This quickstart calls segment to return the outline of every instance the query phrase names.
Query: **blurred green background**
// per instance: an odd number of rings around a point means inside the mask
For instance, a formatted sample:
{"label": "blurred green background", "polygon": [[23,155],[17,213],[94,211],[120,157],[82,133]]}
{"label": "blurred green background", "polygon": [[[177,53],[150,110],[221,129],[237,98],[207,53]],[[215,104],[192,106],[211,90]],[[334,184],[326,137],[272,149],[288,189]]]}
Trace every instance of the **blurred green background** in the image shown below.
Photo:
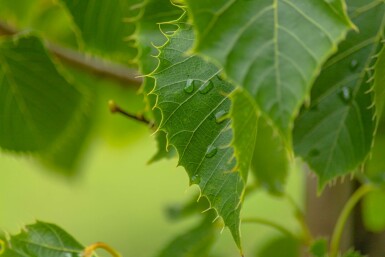
{"label": "blurred green background", "polygon": [[[7,233],[17,233],[24,224],[32,223],[35,219],[58,224],[85,245],[100,241],[106,242],[126,256],[146,257],[155,256],[168,242],[195,224],[202,215],[197,215],[175,223],[168,219],[165,210],[170,206],[188,201],[198,194],[197,188],[189,188],[187,175],[183,169],[176,166],[176,159],[161,161],[151,165],[146,164],[156,151],[155,137],[147,127],[123,117],[109,113],[107,104],[108,100],[113,99],[126,110],[137,113],[144,109],[143,96],[137,93],[135,89],[104,79],[98,78],[71,68],[64,66],[63,70],[71,81],[75,81],[79,88],[86,92],[89,100],[88,127],[84,137],[85,141],[79,144],[80,154],[71,176],[64,176],[63,172],[41,163],[31,156],[21,156],[6,152],[0,152],[0,229]],[[0,0],[0,21],[5,22],[22,31],[32,31],[52,42],[74,48],[79,44],[68,16],[56,1],[46,0]],[[299,232],[299,226],[294,217],[294,210],[287,200],[269,195],[261,190],[256,192],[245,201],[242,216],[265,218],[283,225],[293,232]],[[288,241],[283,239],[280,233],[268,227],[252,224],[243,224],[242,229],[243,245],[246,256],[268,256],[266,245],[276,245],[268,249],[276,251],[273,256],[294,256],[297,249],[287,245]],[[239,255],[228,230],[224,229],[212,250],[212,256],[230,257]],[[288,180],[287,191],[300,206],[303,202],[303,184],[302,171],[294,167]]]}

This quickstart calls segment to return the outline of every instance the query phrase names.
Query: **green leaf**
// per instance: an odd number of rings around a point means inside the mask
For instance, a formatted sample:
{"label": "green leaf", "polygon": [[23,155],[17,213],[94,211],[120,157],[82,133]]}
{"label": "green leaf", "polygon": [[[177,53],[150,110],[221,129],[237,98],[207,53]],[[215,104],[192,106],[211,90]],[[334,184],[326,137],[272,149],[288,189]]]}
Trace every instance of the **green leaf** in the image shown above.
{"label": "green leaf", "polygon": [[240,171],[244,181],[247,181],[248,174],[253,156],[256,140],[259,115],[259,112],[253,100],[248,93],[241,89],[236,89],[230,96],[232,104],[230,114],[232,121],[232,130],[234,131],[233,136],[232,144],[235,150],[234,154],[237,161],[237,165],[234,169]]}
{"label": "green leaf", "polygon": [[39,221],[32,225],[27,225],[23,231],[19,234],[11,237],[8,241],[5,251],[0,256],[5,257],[76,257],[81,256],[84,249],[84,247],[69,234],[54,224],[46,223]]}
{"label": "green leaf", "polygon": [[234,134],[232,144],[235,149],[235,154],[237,161],[237,165],[235,169],[239,170],[246,181],[247,175],[251,165],[251,170],[257,180],[257,182],[273,194],[279,194],[283,193],[284,186],[289,164],[289,158],[286,150],[284,141],[277,131],[268,122],[264,116],[259,115],[259,111],[253,99],[247,91],[238,88],[230,96],[232,103],[232,108],[230,114],[232,121],[232,127]]}
{"label": "green leaf", "polygon": [[362,255],[358,252],[353,250],[349,250],[349,251],[345,253],[342,257],[365,257]]}
{"label": "green leaf", "polygon": [[349,33],[346,40],[339,45],[339,51],[329,59],[315,83],[312,92],[312,102],[311,107],[303,112],[296,122],[294,133],[294,144],[295,152],[305,160],[319,177],[319,186],[323,187],[329,180],[352,171],[365,160],[371,148],[375,123],[373,119],[374,113],[374,108],[370,108],[372,104],[372,93],[368,93],[373,85],[369,82],[372,75],[366,71],[373,66],[372,56],[376,54],[384,29],[384,17],[385,5],[382,1],[370,8],[362,8],[362,1],[357,0],[348,2],[352,7],[350,11],[354,22],[358,26],[360,33],[353,31]]}
{"label": "green leaf", "polygon": [[139,12],[135,10],[135,5],[141,2],[138,0],[131,0],[127,1],[119,0],[110,0],[106,1],[92,0],[60,0],[71,15],[77,34],[78,33],[80,40],[84,42],[86,49],[98,55],[104,56],[115,60],[127,63],[136,53],[136,48],[123,40],[133,33],[134,27],[133,23],[124,23],[124,19],[131,18]]}
{"label": "green leaf", "polygon": [[314,241],[310,247],[309,252],[313,255],[311,256],[318,257],[325,257],[327,256],[328,248],[328,243],[326,239],[321,238]]}
{"label": "green leaf", "polygon": [[[163,45],[167,39],[160,29],[160,24],[178,19],[183,13],[182,9],[172,5],[170,0],[146,0],[142,7],[141,12],[142,13],[136,22],[136,30],[132,37],[136,41],[138,48],[137,60],[141,74],[146,75],[154,71],[158,64],[158,60],[153,56],[156,56],[158,52],[155,46]],[[155,126],[159,125],[161,121],[161,113],[157,110],[153,110],[156,100],[156,96],[152,95],[147,95],[154,89],[154,79],[150,77],[145,77],[142,86],[141,90],[148,104],[148,108],[152,110],[152,113],[155,120]],[[163,158],[171,158],[175,156],[175,150],[172,148],[167,149],[167,143],[166,134],[160,130],[156,135],[156,139],[158,146],[158,152],[151,158],[150,163],[157,161]],[[175,26],[171,29],[175,30]]]}
{"label": "green leaf", "polygon": [[295,239],[291,237],[279,236],[280,237],[275,237],[266,244],[255,256],[268,257],[296,257],[300,256],[299,251],[300,247],[300,243]]}
{"label": "green leaf", "polygon": [[63,77],[52,61],[38,38],[31,36],[24,36],[13,39],[5,40],[0,42],[0,136],[0,146],[7,150],[29,152],[46,150],[57,142],[68,136],[66,132],[72,127],[76,125],[75,117],[83,98],[82,94]]}
{"label": "green leaf", "polygon": [[273,194],[279,195],[284,193],[284,187],[288,173],[290,160],[289,154],[285,146],[284,140],[282,137],[267,120],[267,119],[262,116],[259,121],[257,130],[258,130],[257,138],[253,158],[251,165],[251,170],[257,181],[261,186]]}
{"label": "green leaf", "polygon": [[336,50],[336,45],[344,36],[347,30],[351,27],[350,22],[342,12],[342,8],[336,8],[336,1],[300,0],[279,0],[239,1],[223,0],[214,1],[200,0],[186,0],[197,35],[197,41],[193,50],[211,58],[223,68],[228,76],[235,84],[246,88],[254,98],[258,106],[276,126],[290,146],[293,121],[301,105],[307,96],[313,81],[319,72],[321,65],[331,53]]}
{"label": "green leaf", "polygon": [[215,217],[211,211],[210,215],[206,215],[204,219],[199,225],[188,231],[178,236],[167,245],[160,253],[157,257],[194,257],[198,256],[203,257],[207,257],[212,246],[216,240],[218,233],[220,229],[218,224],[212,221]]}
{"label": "green leaf", "polygon": [[229,227],[237,245],[241,248],[239,228],[240,224],[240,217],[241,199],[244,189],[244,182],[239,172],[232,172],[235,166],[234,151],[229,145],[232,139],[232,131],[230,125],[230,120],[223,120],[222,115],[229,112],[231,101],[225,96],[233,91],[233,86],[218,77],[220,71],[213,65],[196,56],[188,56],[184,53],[193,45],[194,35],[192,29],[181,21],[177,24],[181,27],[169,37],[169,41],[163,46],[159,48],[159,66],[151,75],[156,81],[155,87],[152,93],[158,96],[156,107],[162,111],[162,119],[159,129],[166,132],[169,144],[175,147],[179,155],[179,164],[185,167],[190,179],[190,184],[195,184],[199,186],[202,196],[207,197],[212,207],[216,210],[219,216],[223,218],[225,225]]}

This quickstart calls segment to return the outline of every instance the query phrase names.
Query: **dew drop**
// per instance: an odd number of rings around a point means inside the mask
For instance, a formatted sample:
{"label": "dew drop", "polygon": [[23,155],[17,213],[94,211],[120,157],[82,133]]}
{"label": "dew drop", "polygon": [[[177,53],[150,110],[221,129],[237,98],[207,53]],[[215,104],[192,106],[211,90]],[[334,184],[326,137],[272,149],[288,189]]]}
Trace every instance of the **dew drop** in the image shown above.
{"label": "dew drop", "polygon": [[228,113],[226,111],[222,110],[220,111],[218,111],[215,115],[215,119],[216,123],[219,123],[217,124],[224,122],[222,121],[226,120],[227,116]]}
{"label": "dew drop", "polygon": [[212,81],[208,81],[199,88],[199,92],[202,94],[207,94],[214,86],[214,85]]}
{"label": "dew drop", "polygon": [[347,87],[343,87],[339,93],[339,95],[341,99],[344,103],[349,103],[351,99],[352,95],[351,94],[351,90]]}
{"label": "dew drop", "polygon": [[315,157],[319,155],[320,153],[321,152],[317,149],[312,149],[309,153],[309,157]]}
{"label": "dew drop", "polygon": [[199,184],[201,180],[201,177],[197,174],[196,174],[192,176],[191,180],[192,184]]}
{"label": "dew drop", "polygon": [[193,79],[188,79],[186,82],[186,84],[184,88],[184,91],[187,93],[191,94],[194,90],[194,84],[195,84]]}
{"label": "dew drop", "polygon": [[217,151],[217,147],[213,146],[209,146],[207,149],[205,157],[208,158],[212,158],[216,154],[218,150]]}
{"label": "dew drop", "polygon": [[353,59],[350,64],[350,69],[351,71],[355,71],[358,67],[359,66],[359,62],[355,59]]}

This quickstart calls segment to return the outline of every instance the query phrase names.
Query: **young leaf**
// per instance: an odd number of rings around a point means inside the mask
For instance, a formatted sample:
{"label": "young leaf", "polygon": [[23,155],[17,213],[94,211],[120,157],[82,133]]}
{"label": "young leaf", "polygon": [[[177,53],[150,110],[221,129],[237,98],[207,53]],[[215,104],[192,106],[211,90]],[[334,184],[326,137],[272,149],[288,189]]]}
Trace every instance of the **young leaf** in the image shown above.
{"label": "young leaf", "polygon": [[235,166],[234,151],[229,145],[232,139],[232,132],[229,119],[222,119],[223,114],[229,112],[231,102],[226,96],[233,90],[233,86],[218,77],[220,71],[213,65],[196,56],[187,56],[184,52],[190,48],[194,40],[194,35],[192,30],[186,23],[178,22],[179,29],[175,33],[168,37],[169,41],[163,46],[159,48],[159,66],[151,75],[155,80],[155,87],[152,93],[158,96],[156,106],[162,113],[162,119],[159,129],[167,133],[168,144],[175,147],[179,155],[179,164],[185,167],[190,179],[190,184],[195,184],[199,186],[202,195],[208,199],[211,205],[223,219],[225,224],[230,230],[238,247],[241,247],[239,230],[240,218],[241,199],[244,189],[244,182],[239,172],[232,172]]}
{"label": "young leaf", "polygon": [[294,144],[295,152],[305,160],[319,177],[319,184],[321,188],[330,180],[338,176],[346,174],[354,169],[365,160],[371,148],[373,132],[375,127],[374,114],[374,108],[370,108],[372,104],[372,93],[368,93],[372,87],[371,74],[366,71],[373,66],[373,56],[377,52],[384,30],[385,3],[381,2],[368,8],[362,8],[362,1],[349,1],[351,15],[360,32],[353,31],[349,33],[346,40],[339,45],[339,51],[329,59],[315,83],[312,93],[312,104],[310,108],[302,113],[296,122],[294,133]]}
{"label": "young leaf", "polygon": [[136,49],[127,42],[123,39],[133,33],[134,28],[133,24],[127,24],[123,23],[125,18],[132,18],[132,16],[136,15],[134,8],[135,4],[139,4],[140,0],[131,0],[127,1],[115,0],[102,1],[96,0],[61,0],[61,1],[68,11],[75,25],[75,30],[79,35],[80,41],[85,43],[86,48],[99,55],[105,56],[115,60],[127,63],[127,61],[135,55]]}
{"label": "young leaf", "polygon": [[59,140],[66,136],[66,130],[70,127],[76,125],[74,119],[83,97],[81,93],[65,79],[57,69],[55,65],[50,58],[39,39],[33,36],[22,36],[17,38],[6,40],[0,42],[0,90],[0,147],[4,149],[15,151],[42,151],[53,145]]}
{"label": "young leaf", "polygon": [[228,77],[238,85],[246,88],[253,97],[261,110],[275,125],[287,142],[291,143],[291,130],[293,126],[293,120],[303,102],[307,96],[314,78],[318,74],[322,64],[330,54],[336,50],[336,45],[344,36],[351,24],[344,13],[342,2],[313,0],[279,0],[239,1],[223,0],[214,1],[200,0],[186,0],[189,12],[192,16],[194,26],[198,39],[193,50],[209,57],[223,67]]}
{"label": "young leaf", "polygon": [[69,234],[54,224],[46,223],[39,221],[32,225],[27,225],[23,231],[19,234],[11,237],[6,244],[4,252],[0,256],[3,257],[76,257],[82,256],[84,247]]}

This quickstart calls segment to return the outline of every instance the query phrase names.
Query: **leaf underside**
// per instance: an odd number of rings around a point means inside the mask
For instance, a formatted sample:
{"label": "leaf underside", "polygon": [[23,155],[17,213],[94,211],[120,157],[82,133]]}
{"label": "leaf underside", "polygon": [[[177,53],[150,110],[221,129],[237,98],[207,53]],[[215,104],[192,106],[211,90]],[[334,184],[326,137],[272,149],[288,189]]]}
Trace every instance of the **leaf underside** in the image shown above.
{"label": "leaf underside", "polygon": [[162,121],[159,128],[167,133],[168,144],[174,146],[179,155],[179,164],[185,167],[190,179],[190,184],[195,184],[199,186],[202,196],[207,197],[211,205],[229,228],[237,245],[241,247],[239,230],[240,220],[241,197],[244,190],[244,182],[239,172],[233,172],[235,166],[234,151],[229,145],[232,139],[232,132],[229,119],[222,119],[225,114],[229,112],[231,102],[226,96],[233,91],[233,86],[223,80],[218,75],[220,71],[213,65],[208,63],[198,56],[188,56],[184,53],[192,46],[194,39],[193,31],[186,23],[178,22],[179,28],[175,33],[168,37],[169,41],[163,46],[159,48],[159,66],[151,75],[156,81],[153,94],[157,95],[156,107],[162,111]]}
{"label": "leaf underside", "polygon": [[325,183],[338,176],[344,175],[356,169],[358,165],[364,161],[371,149],[375,125],[374,114],[375,110],[372,106],[373,100],[373,93],[369,92],[373,85],[371,72],[369,71],[373,65],[373,56],[377,53],[384,29],[384,22],[385,6],[382,2],[370,8],[362,8],[362,1],[354,0],[349,2],[350,12],[354,22],[358,27],[360,33],[353,31],[348,34],[347,39],[339,45],[339,51],[329,59],[315,83],[312,92],[312,105],[300,115],[296,122],[294,132],[294,151],[305,160],[319,177],[319,187],[323,187]]}
{"label": "leaf underside", "polygon": [[293,120],[310,90],[312,83],[322,64],[330,54],[336,50],[336,44],[342,39],[351,25],[344,12],[342,3],[316,0],[261,0],[257,1],[229,0],[208,1],[204,0],[186,0],[189,12],[192,16],[194,27],[197,34],[197,41],[193,50],[210,58],[224,68],[225,73],[235,84],[245,88],[252,95],[261,111],[273,122],[290,146]]}
{"label": "leaf underside", "polygon": [[72,124],[83,98],[82,94],[65,79],[58,70],[46,52],[43,45],[38,38],[31,36],[22,36],[20,38],[5,40],[0,43],[0,91],[0,146],[4,149],[15,151],[30,152],[42,151],[47,149],[64,136],[66,128],[74,125]]}

